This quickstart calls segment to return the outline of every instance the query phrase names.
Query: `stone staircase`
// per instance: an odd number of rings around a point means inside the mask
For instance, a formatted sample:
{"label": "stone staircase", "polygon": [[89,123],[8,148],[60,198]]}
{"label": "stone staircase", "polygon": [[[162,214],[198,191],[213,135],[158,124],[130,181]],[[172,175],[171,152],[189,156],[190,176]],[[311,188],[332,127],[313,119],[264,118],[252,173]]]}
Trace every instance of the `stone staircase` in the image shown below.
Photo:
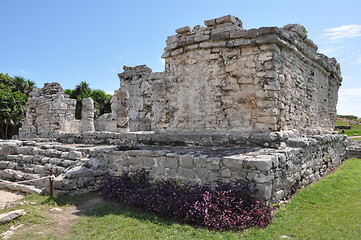
{"label": "stone staircase", "polygon": [[101,177],[108,172],[99,169],[95,175],[94,163],[99,168],[104,163],[100,160],[88,157],[94,146],[88,145],[67,145],[48,140],[26,141],[12,140],[4,141],[0,141],[0,189],[6,189],[28,193],[44,193],[49,192],[49,175],[51,168],[54,175],[54,186],[56,195],[61,195],[71,193],[81,193],[94,190],[98,188],[101,181]]}

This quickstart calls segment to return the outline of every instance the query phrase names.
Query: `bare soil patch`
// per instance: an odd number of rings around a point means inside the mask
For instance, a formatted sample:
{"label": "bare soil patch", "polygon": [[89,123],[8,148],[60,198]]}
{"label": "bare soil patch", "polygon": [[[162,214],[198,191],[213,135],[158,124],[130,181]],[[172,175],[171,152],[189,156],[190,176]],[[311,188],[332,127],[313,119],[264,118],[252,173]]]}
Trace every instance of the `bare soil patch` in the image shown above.
{"label": "bare soil patch", "polygon": [[89,211],[102,201],[101,197],[95,197],[90,199],[89,199],[80,205],[78,206],[67,206],[59,207],[63,210],[61,211],[53,211],[55,216],[54,223],[54,227],[52,231],[56,236],[60,236],[64,238],[68,237],[72,227],[77,219],[84,214]]}
{"label": "bare soil patch", "polygon": [[8,204],[16,201],[17,200],[21,199],[25,196],[24,195],[20,193],[7,191],[3,190],[0,190],[0,209],[4,207]]}

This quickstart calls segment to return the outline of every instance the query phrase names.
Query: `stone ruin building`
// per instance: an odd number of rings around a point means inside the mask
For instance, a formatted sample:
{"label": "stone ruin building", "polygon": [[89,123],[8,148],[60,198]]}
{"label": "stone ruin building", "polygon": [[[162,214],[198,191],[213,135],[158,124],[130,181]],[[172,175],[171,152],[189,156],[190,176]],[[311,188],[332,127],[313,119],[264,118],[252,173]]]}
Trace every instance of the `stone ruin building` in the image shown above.
{"label": "stone ruin building", "polygon": [[165,60],[165,72],[154,72],[145,65],[124,68],[124,72],[119,74],[121,88],[115,92],[112,101],[112,112],[95,119],[92,99],[84,99],[82,120],[75,120],[75,100],[69,98],[58,83],[50,83],[32,92],[27,105],[27,112],[18,140],[0,141],[0,187],[26,191],[43,191],[47,186],[47,172],[51,167],[55,172],[55,187],[58,194],[81,193],[98,189],[105,175],[118,176],[124,171],[133,171],[142,168],[149,170],[153,179],[176,178],[189,182],[211,183],[217,180],[243,179],[253,184],[259,197],[270,202],[277,202],[288,197],[297,190],[315,181],[342,162],[345,158],[347,139],[333,131],[335,122],[338,90],[342,80],[339,65],[335,60],[317,52],[317,47],[308,37],[304,27],[297,24],[290,24],[283,27],[262,27],[258,29],[243,29],[241,20],[231,15],[205,21],[205,26],[183,27],[176,30],[176,34],[167,38],[165,50],[162,56]]}

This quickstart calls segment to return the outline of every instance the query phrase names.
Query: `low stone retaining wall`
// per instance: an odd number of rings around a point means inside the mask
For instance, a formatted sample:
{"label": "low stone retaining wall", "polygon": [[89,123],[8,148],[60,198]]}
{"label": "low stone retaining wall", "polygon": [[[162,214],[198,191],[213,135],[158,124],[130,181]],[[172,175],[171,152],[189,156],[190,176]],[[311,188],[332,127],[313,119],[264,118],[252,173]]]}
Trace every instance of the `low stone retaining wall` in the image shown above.
{"label": "low stone retaining wall", "polygon": [[176,178],[187,182],[204,183],[212,183],[217,180],[246,179],[255,185],[259,197],[270,202],[276,202],[288,197],[297,190],[315,181],[340,164],[345,158],[347,141],[345,136],[331,134],[327,135],[316,135],[299,138],[288,138],[277,148],[255,147],[232,148],[216,147],[207,147],[141,146],[135,150],[112,151],[108,150],[90,152],[91,157],[104,160],[108,169],[110,169],[109,175],[118,176],[124,171],[133,172],[139,169],[144,168],[150,171],[150,175],[153,179]]}
{"label": "low stone retaining wall", "polygon": [[[64,143],[56,142],[18,141],[14,141],[0,144],[0,151],[3,155],[0,162],[0,179],[16,182],[31,179],[33,184],[38,187],[46,188],[46,170],[51,168],[56,172],[55,187],[58,194],[77,194],[99,189],[103,179],[107,176],[119,176],[125,171],[132,172],[143,168],[149,170],[151,179],[179,179],[185,182],[202,183],[213,183],[217,180],[243,179],[252,183],[258,191],[258,196],[271,203],[277,202],[290,196],[297,190],[315,181],[340,164],[346,157],[346,150],[348,143],[347,137],[330,132],[309,132],[285,131],[279,132],[256,134],[228,134],[220,135],[210,134],[178,135],[150,133],[124,134],[104,133],[64,134],[56,136]],[[106,141],[118,144],[115,145],[93,144]],[[66,144],[65,141],[81,143],[79,144]]]}
{"label": "low stone retaining wall", "polygon": [[361,158],[361,142],[359,141],[351,141],[348,147],[346,158]]}

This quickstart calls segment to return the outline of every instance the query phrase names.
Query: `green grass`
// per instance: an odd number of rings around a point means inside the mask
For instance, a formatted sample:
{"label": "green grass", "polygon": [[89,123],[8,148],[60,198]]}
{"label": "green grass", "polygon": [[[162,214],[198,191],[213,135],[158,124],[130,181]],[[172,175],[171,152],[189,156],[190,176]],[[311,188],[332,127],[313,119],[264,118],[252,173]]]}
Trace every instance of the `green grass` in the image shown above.
{"label": "green grass", "polygon": [[27,227],[39,224],[46,224],[47,221],[51,220],[51,216],[48,214],[50,207],[51,209],[54,205],[48,197],[41,196],[34,194],[26,197],[20,200],[21,202],[25,202],[25,204],[20,206],[15,206],[8,209],[1,209],[0,214],[3,213],[19,209],[24,209],[27,214],[23,216],[19,219],[14,220],[10,223],[2,225],[0,225],[0,233],[4,232],[9,230],[9,225],[18,225],[23,224]]}
{"label": "green grass", "polygon": [[[348,136],[361,136],[361,124],[352,124],[352,126],[350,130],[345,130],[345,134]],[[342,131],[342,130],[340,130],[339,132],[341,135]],[[336,122],[336,126],[343,126],[341,125],[337,125],[337,124]]]}
{"label": "green grass", "polygon": [[349,136],[353,136],[358,135],[356,136],[361,136],[361,124],[352,124],[352,128],[349,130],[345,130],[345,134]]}
{"label": "green grass", "polygon": [[[343,239],[352,240],[361,239],[361,159],[349,159],[335,172],[318,182],[302,190],[291,199],[290,203],[281,207],[274,216],[274,221],[265,229],[253,229],[243,232],[217,232],[195,228],[175,222],[161,219],[152,214],[143,213],[134,209],[114,203],[102,203],[78,219],[71,232],[67,238],[52,236],[43,239],[173,239],[279,239],[286,236],[290,239]],[[60,198],[50,202],[44,198],[40,199],[34,207],[39,209],[30,211],[27,217],[22,218],[19,222],[25,222],[31,219],[36,222],[47,220],[46,209],[55,203],[59,205],[77,204],[92,195],[85,195],[75,198]],[[28,235],[27,239],[38,239],[33,235]],[[4,231],[3,225],[0,230]]]}
{"label": "green grass", "polygon": [[340,120],[336,120],[336,126],[349,126],[349,122],[347,121]]}
{"label": "green grass", "polygon": [[361,141],[361,137],[357,137],[359,138],[352,138],[352,141]]}

